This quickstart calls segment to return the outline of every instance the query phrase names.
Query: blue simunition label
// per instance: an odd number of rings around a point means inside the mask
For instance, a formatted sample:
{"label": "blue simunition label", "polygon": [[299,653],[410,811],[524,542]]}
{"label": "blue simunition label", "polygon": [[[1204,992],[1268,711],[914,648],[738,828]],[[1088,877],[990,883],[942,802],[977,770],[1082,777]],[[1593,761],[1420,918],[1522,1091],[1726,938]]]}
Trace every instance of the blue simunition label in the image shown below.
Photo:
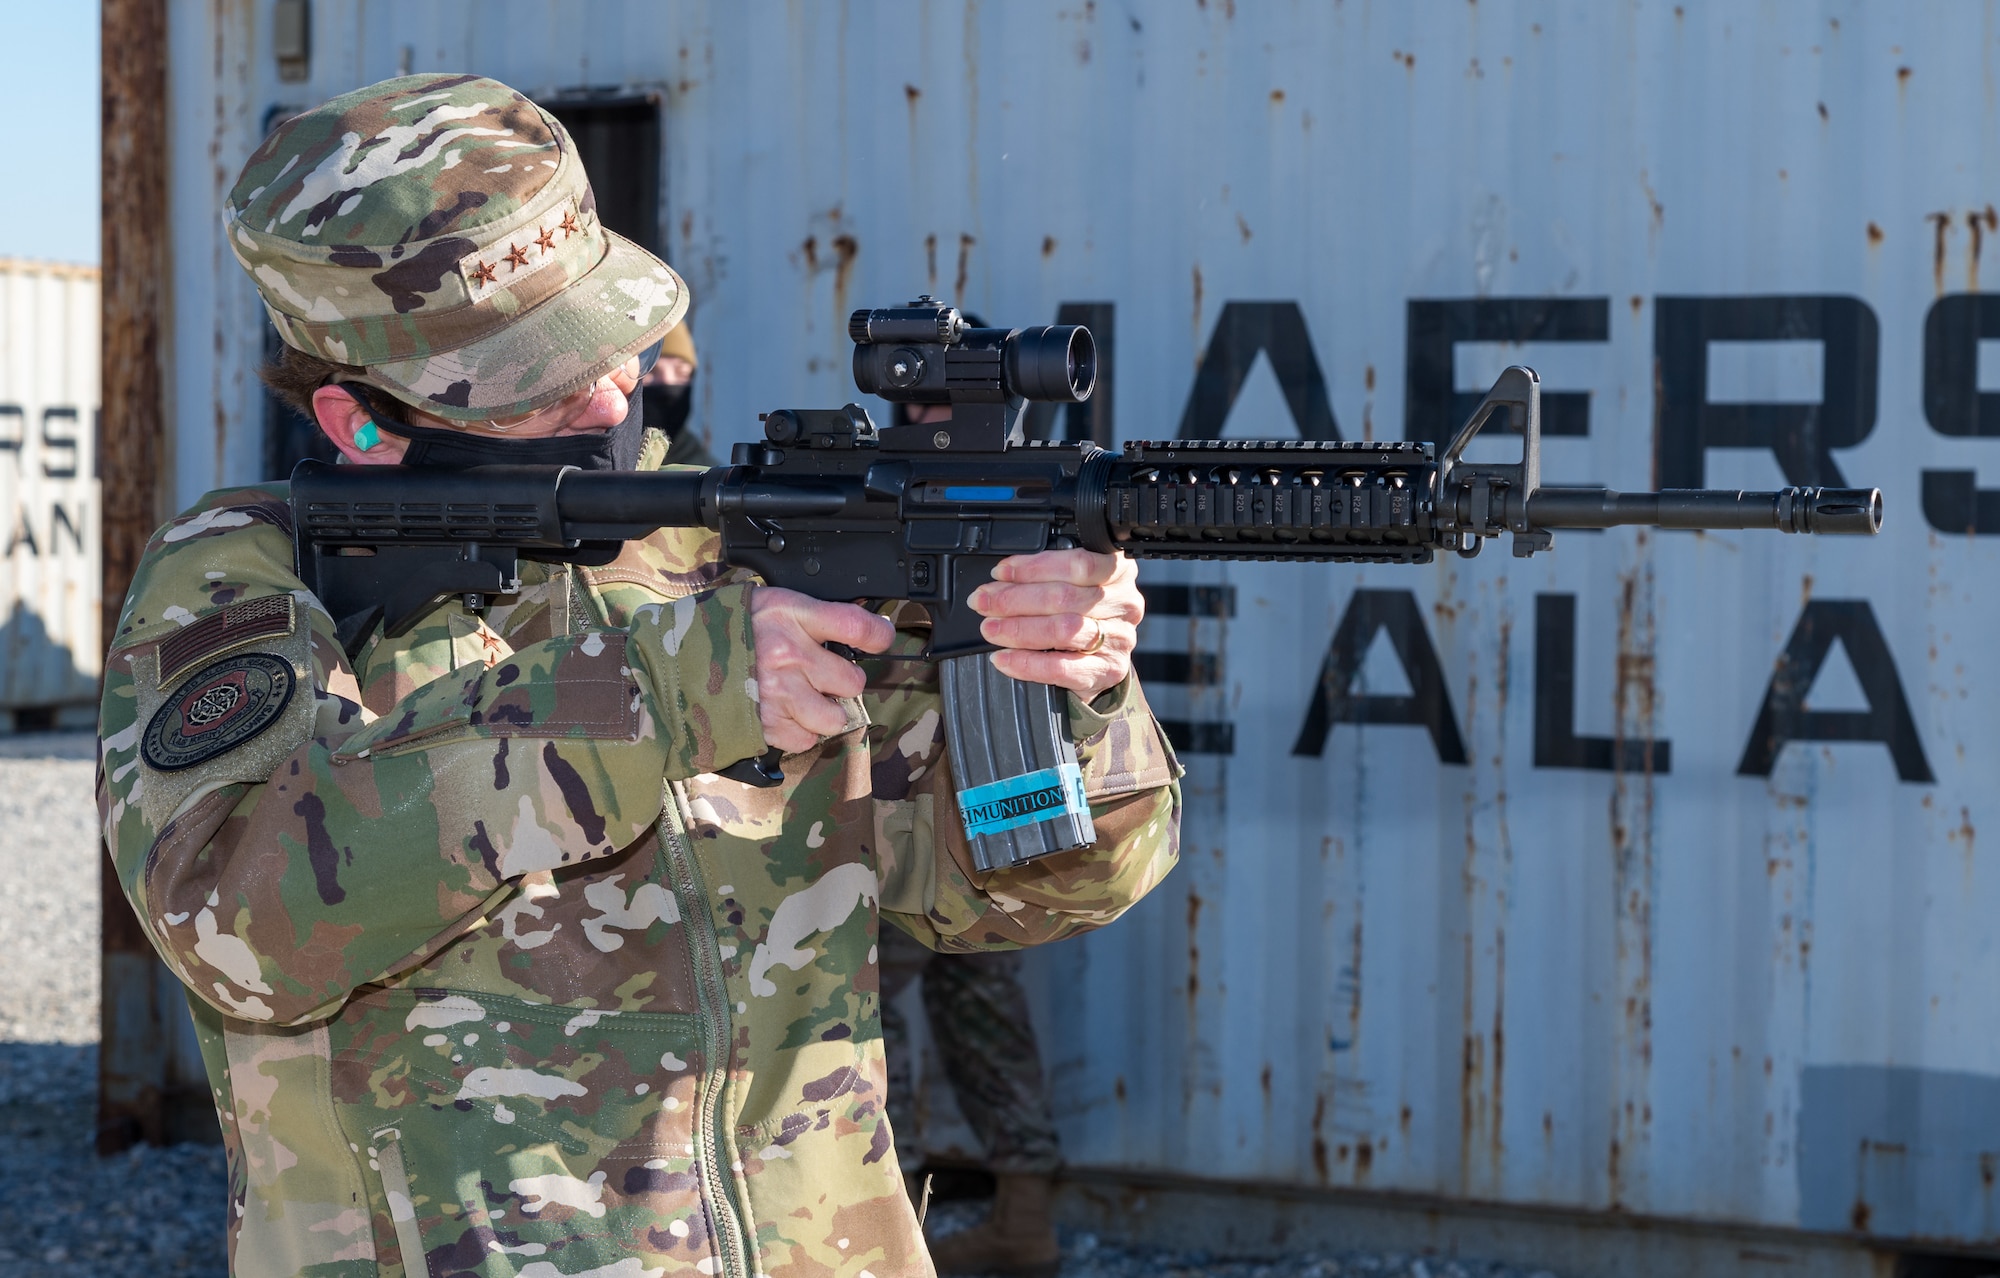
{"label": "blue simunition label", "polygon": [[988,835],[1067,814],[1083,814],[1089,812],[1080,770],[1074,765],[1066,764],[1059,767],[1020,775],[958,792],[958,801],[967,835]]}

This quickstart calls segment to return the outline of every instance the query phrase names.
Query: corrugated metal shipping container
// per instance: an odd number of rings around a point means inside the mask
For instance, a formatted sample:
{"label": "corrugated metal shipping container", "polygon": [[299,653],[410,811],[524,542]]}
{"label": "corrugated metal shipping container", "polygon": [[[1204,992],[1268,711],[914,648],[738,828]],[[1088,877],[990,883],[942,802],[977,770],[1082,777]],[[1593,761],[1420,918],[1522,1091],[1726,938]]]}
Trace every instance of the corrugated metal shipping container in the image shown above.
{"label": "corrugated metal shipping container", "polygon": [[265,3],[173,8],[176,475],[180,498],[260,476],[266,419],[253,376],[264,321],[216,232],[222,192],[271,115],[404,70],[471,69],[565,101],[659,103],[658,240],[695,288],[699,419],[722,444],[752,435],[757,411],[847,400],[846,312],[931,291],[1010,324],[1086,305],[1114,355],[1115,435],[1439,437],[1506,362],[1544,373],[1548,479],[1619,487],[1880,484],[1889,522],[1874,542],[1625,531],[1559,536],[1553,556],[1388,568],[1182,565],[1151,570],[1145,670],[1188,764],[1184,866],[1119,926],[1036,957],[1046,1044],[1072,1165],[1986,1245],[2000,1244],[2000,1021],[1992,1012],[2000,886],[1978,833],[1993,822],[2000,670],[1987,662],[2000,467],[1983,440],[2000,433],[2000,308],[1979,289],[2000,174],[1995,6],[1669,3],[925,4],[314,3],[309,56],[281,79]]}
{"label": "corrugated metal shipping container", "polygon": [[0,514],[4,515],[5,554],[0,557],[0,603],[8,612],[0,627],[0,732],[19,727],[87,726],[95,722],[96,683],[99,670],[99,541],[95,445],[98,407],[98,271],[92,267],[0,259]]}

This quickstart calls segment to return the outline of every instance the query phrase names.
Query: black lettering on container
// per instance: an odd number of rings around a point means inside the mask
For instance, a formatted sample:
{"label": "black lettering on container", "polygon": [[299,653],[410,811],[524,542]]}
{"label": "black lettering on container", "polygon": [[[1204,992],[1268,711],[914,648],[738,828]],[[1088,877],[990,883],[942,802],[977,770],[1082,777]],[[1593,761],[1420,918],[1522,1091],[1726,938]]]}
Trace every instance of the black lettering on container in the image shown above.
{"label": "black lettering on container", "polygon": [[[1939,298],[1927,313],[1924,329],[1923,395],[1926,419],[1933,431],[1951,438],[2000,437],[2000,393],[1982,392],[1978,385],[1978,346],[1981,339],[2000,339],[2000,299],[1982,294],[1957,294]],[[1922,470],[1921,503],[1927,524],[1942,532],[1974,535],[2000,532],[2000,490],[1978,488],[1975,470]]]}
{"label": "black lettering on container", "polygon": [[44,477],[60,479],[75,478],[79,472],[78,411],[73,407],[46,407],[42,413],[41,441],[46,451],[41,464]]}
{"label": "black lettering on container", "polygon": [[[1737,771],[1744,776],[1769,776],[1783,747],[1791,742],[1879,742],[1887,747],[1901,781],[1930,784],[1934,779],[1889,649],[1867,600],[1809,600],[1777,662]],[[1865,711],[1818,711],[1805,709],[1805,700],[1836,639],[1843,645],[1869,706]]]}
{"label": "black lettering on container", "polygon": [[[1832,453],[1865,440],[1876,422],[1880,324],[1871,308],[1855,296],[1658,297],[1655,308],[1655,349],[1658,385],[1655,449],[1656,488],[1704,488],[1706,452],[1716,448],[1766,449],[1774,455],[1790,485],[1847,486]],[[1708,344],[1713,341],[1772,341],[1817,340],[1823,344],[1821,400],[1817,404],[1708,402]]]}
{"label": "black lettering on container", "polygon": [[[1441,762],[1465,765],[1467,755],[1438,657],[1428,635],[1416,597],[1411,591],[1363,589],[1355,591],[1330,643],[1309,708],[1292,751],[1295,756],[1320,757],[1332,727],[1335,723],[1416,725],[1428,729]],[[1377,631],[1386,631],[1412,691],[1409,695],[1355,694],[1351,687]]]}
{"label": "black lettering on container", "polygon": [[[1267,355],[1301,439],[1336,440],[1341,438],[1330,404],[1326,382],[1317,359],[1302,312],[1295,301],[1226,302],[1201,359],[1177,434],[1180,439],[1218,438],[1259,352]],[[1258,438],[1278,437],[1278,430],[1257,430]]]}
{"label": "black lettering on container", "polygon": [[[1459,392],[1455,385],[1454,347],[1462,343],[1601,342],[1609,341],[1609,298],[1521,297],[1409,300],[1406,309],[1406,357],[1405,440],[1448,441],[1480,403],[1484,392]],[[1586,436],[1589,430],[1590,392],[1543,390],[1540,396],[1543,436]]]}
{"label": "black lettering on container", "polygon": [[1533,760],[1535,767],[1662,774],[1671,770],[1671,741],[1654,738],[1628,739],[1575,733],[1576,595],[1549,593],[1536,595],[1536,617]]}

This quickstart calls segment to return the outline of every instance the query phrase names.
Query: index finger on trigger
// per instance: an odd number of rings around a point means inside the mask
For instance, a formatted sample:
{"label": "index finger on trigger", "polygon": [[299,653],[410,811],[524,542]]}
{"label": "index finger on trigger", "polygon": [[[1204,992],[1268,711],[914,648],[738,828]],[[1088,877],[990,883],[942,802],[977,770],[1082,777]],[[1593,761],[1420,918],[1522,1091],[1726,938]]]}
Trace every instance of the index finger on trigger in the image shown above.
{"label": "index finger on trigger", "polygon": [[1043,582],[1030,584],[984,584],[967,600],[975,610],[985,617],[1041,616],[1059,613],[1095,614],[1108,596],[1102,588]]}
{"label": "index finger on trigger", "polygon": [[996,580],[1012,583],[1054,582],[1080,586],[1100,585],[1111,579],[1118,567],[1119,557],[1078,548],[1046,551],[1009,557],[997,564],[993,575]]}

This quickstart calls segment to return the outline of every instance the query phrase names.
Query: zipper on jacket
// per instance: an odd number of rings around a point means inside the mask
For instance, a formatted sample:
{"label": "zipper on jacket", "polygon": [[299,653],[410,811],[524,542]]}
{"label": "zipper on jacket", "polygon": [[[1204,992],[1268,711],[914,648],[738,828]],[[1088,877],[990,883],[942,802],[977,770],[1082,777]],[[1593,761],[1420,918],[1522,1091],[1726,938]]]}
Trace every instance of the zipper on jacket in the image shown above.
{"label": "zipper on jacket", "polygon": [[683,887],[682,911],[686,919],[702,1008],[708,1085],[700,1086],[695,1125],[697,1163],[719,1226],[716,1239],[723,1272],[735,1278],[753,1278],[744,1227],[747,1205],[737,1203],[735,1169],[725,1162],[731,1144],[720,1109],[730,1061],[729,1006],[719,967],[719,952],[703,879],[690,849],[681,837],[682,784],[669,782],[670,801],[663,806],[659,828],[675,881]]}
{"label": "zipper on jacket", "polygon": [[426,1255],[411,1196],[409,1183],[401,1152],[399,1128],[387,1127],[373,1132],[377,1146],[370,1151],[370,1159],[379,1170],[380,1180],[389,1209],[406,1278],[428,1278],[429,1273]]}
{"label": "zipper on jacket", "polygon": [[[668,864],[671,885],[679,891],[696,976],[709,1084],[697,1079],[698,1100],[692,1134],[696,1162],[716,1226],[717,1257],[727,1278],[754,1278],[745,1223],[748,1213],[747,1201],[739,1204],[728,1129],[719,1111],[728,1078],[730,1006],[719,968],[719,949],[705,884],[689,845],[683,841],[685,796],[681,782],[669,782],[657,828]],[[574,634],[586,624],[608,625],[608,613],[585,573],[566,565],[568,581],[567,631]],[[671,599],[694,591],[658,591]]]}

